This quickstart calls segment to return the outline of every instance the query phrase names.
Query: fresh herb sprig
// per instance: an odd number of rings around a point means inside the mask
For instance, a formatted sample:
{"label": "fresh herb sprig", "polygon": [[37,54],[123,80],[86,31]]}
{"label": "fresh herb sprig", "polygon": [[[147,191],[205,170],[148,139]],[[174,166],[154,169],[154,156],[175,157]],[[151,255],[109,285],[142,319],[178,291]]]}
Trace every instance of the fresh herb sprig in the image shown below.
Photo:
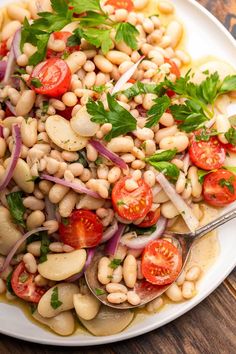
{"label": "fresh herb sprig", "polygon": [[[128,46],[134,50],[137,49],[137,37],[139,33],[137,29],[131,24],[127,22],[118,23],[110,20],[107,14],[102,9],[100,5],[100,0],[70,0],[69,2],[65,0],[51,0],[52,12],[40,12],[38,17],[31,25],[25,17],[23,25],[21,37],[21,50],[23,51],[24,44],[28,42],[37,47],[37,51],[29,58],[29,65],[35,65],[42,61],[46,54],[47,46],[50,36],[53,32],[62,30],[66,25],[72,22],[77,22],[78,26],[74,31],[72,36],[68,40],[67,45],[71,46],[80,45],[82,37],[85,39],[91,44],[102,50],[105,55],[113,45],[113,42],[111,38],[111,33],[113,29],[116,31],[115,40],[117,43],[124,41]],[[81,17],[75,16],[79,14],[83,14]]]}
{"label": "fresh herb sprig", "polygon": [[96,101],[90,100],[86,105],[88,113],[92,116],[91,120],[94,122],[99,124],[110,123],[112,124],[112,130],[106,135],[104,139],[109,142],[113,138],[132,131],[136,129],[137,122],[135,118],[124,108],[119,104],[117,102],[114,97],[112,97],[108,92],[107,99],[109,110],[110,111],[106,111],[102,102],[100,101]]}
{"label": "fresh herb sprig", "polygon": [[56,310],[58,308],[62,305],[62,303],[59,299],[59,294],[58,287],[55,287],[52,291],[51,299],[50,300],[50,304],[52,308]]}
{"label": "fresh herb sprig", "polygon": [[179,175],[179,170],[176,165],[170,162],[175,156],[177,152],[176,148],[175,150],[167,150],[162,152],[156,153],[153,155],[147,158],[145,158],[146,163],[147,162],[160,172],[161,172],[167,176],[170,180],[175,181],[178,179]]}
{"label": "fresh herb sprig", "polygon": [[23,204],[22,193],[23,192],[12,192],[6,196],[7,201],[10,213],[13,220],[16,224],[22,226],[24,229],[26,225],[24,218],[24,214],[26,210],[26,209]]}

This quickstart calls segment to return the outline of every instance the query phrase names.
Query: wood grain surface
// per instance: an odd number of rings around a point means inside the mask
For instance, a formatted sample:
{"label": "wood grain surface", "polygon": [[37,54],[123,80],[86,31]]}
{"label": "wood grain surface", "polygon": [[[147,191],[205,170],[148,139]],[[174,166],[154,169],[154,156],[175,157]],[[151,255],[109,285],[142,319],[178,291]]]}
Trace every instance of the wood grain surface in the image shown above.
{"label": "wood grain surface", "polygon": [[[158,354],[232,354],[236,353],[236,269],[224,282],[218,289],[213,292],[210,296],[188,313],[169,324],[161,328],[142,336],[119,343],[104,346],[88,348],[65,348],[44,346],[36,344],[28,343],[10,338],[6,336],[0,335],[0,354],[47,354],[51,353],[64,354],[73,354],[77,353],[96,354]],[[200,3],[221,20],[236,38],[236,0],[199,0]]]}

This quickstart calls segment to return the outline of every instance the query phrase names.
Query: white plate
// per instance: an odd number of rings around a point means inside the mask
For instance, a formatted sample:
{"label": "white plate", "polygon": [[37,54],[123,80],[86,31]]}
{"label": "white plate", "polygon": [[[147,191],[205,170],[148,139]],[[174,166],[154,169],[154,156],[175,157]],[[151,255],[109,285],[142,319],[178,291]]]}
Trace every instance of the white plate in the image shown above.
{"label": "white plate", "polygon": [[[57,336],[48,331],[46,331],[34,324],[27,319],[19,308],[1,303],[0,306],[0,332],[4,334],[29,341],[45,344],[64,346],[88,346],[120,341],[143,334],[164,325],[180,316],[194,307],[212,292],[227,276],[236,265],[235,253],[236,245],[236,239],[232,233],[236,225],[236,221],[232,221],[219,230],[220,254],[215,263],[203,278],[200,285],[198,295],[191,300],[184,303],[171,305],[156,315],[148,316],[141,322],[131,325],[128,329],[121,333],[116,335],[103,337],[96,337],[86,334],[81,334],[65,338]],[[235,62],[236,46],[234,39],[220,23],[208,12],[194,0],[173,0],[176,6],[178,15],[184,22],[187,32],[187,47],[194,60],[207,55],[213,55],[223,59],[232,64]],[[8,4],[10,0],[1,0],[1,5]]]}

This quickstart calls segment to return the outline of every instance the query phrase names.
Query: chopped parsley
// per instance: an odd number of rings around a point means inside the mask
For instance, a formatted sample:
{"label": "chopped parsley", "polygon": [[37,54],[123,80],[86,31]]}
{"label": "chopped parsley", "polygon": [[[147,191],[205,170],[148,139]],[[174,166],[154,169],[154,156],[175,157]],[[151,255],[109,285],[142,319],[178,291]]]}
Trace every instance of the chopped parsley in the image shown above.
{"label": "chopped parsley", "polygon": [[173,159],[178,151],[175,149],[173,150],[167,150],[159,153],[155,153],[155,154],[147,158],[145,158],[146,163],[147,162],[160,172],[164,174],[169,178],[175,182],[178,178],[180,173],[178,167],[174,164],[170,162],[169,161]]}
{"label": "chopped parsley", "polygon": [[52,308],[56,310],[58,308],[62,305],[62,303],[59,299],[58,291],[58,287],[55,287],[52,292],[50,303]]}
{"label": "chopped parsley", "polygon": [[103,289],[99,288],[95,288],[94,290],[96,295],[98,296],[103,295],[106,293]]}
{"label": "chopped parsley", "polygon": [[35,88],[39,88],[43,86],[43,85],[39,79],[37,78],[32,78],[31,81],[31,85],[35,87]]}
{"label": "chopped parsley", "polygon": [[43,263],[43,262],[47,261],[47,254],[49,253],[49,249],[50,241],[47,232],[42,232],[41,234],[42,236],[41,241],[40,254],[39,263]]}
{"label": "chopped parsley", "polygon": [[231,177],[227,180],[223,178],[219,180],[218,184],[223,188],[224,187],[226,187],[229,191],[232,195],[233,194],[235,193],[235,189],[233,183],[232,183],[234,180],[235,179],[233,175],[232,177]]}
{"label": "chopped parsley", "polygon": [[225,134],[225,137],[229,143],[235,146],[236,146],[236,129],[235,129],[231,127]]}
{"label": "chopped parsley", "polygon": [[26,209],[23,204],[22,193],[23,192],[15,192],[8,194],[6,197],[10,213],[13,220],[16,224],[22,226],[24,229],[25,225],[24,214],[26,210]]}
{"label": "chopped parsley", "polygon": [[117,259],[115,258],[110,262],[109,266],[110,268],[115,269],[121,264],[122,260],[121,259]]}

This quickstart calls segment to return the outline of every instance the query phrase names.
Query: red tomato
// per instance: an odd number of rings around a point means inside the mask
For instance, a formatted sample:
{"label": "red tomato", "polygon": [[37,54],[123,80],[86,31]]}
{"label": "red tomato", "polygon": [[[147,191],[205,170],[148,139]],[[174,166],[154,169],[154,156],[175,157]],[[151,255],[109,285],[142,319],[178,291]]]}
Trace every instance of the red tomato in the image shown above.
{"label": "red tomato", "polygon": [[155,225],[160,217],[160,208],[158,208],[154,211],[149,211],[148,213],[142,222],[138,225],[136,226],[143,228],[151,227],[151,226]]}
{"label": "red tomato", "polygon": [[159,239],[149,243],[145,248],[143,253],[142,260],[142,272],[145,279],[149,282],[156,285],[164,285],[172,283],[178,276],[182,266],[182,258],[178,248],[174,246],[171,242],[165,240]]}
{"label": "red tomato", "polygon": [[112,191],[112,200],[113,206],[116,211],[122,219],[123,218],[132,221],[142,218],[147,215],[152,205],[153,197],[151,188],[147,185],[143,179],[139,179],[137,182],[139,187],[131,192],[127,191],[125,188],[125,181],[131,177],[125,177],[117,181]]}
{"label": "red tomato", "polygon": [[37,88],[32,85],[31,84],[32,88],[36,93],[52,97],[56,97],[60,96],[66,92],[69,88],[71,80],[71,72],[66,62],[58,58],[51,58],[39,64],[34,68],[29,80],[30,81],[35,78],[39,80],[42,86]]}
{"label": "red tomato", "polygon": [[[66,53],[70,54],[75,51],[79,51],[80,50],[80,46],[79,45],[70,47],[66,45],[66,48],[65,51],[61,52],[56,52],[50,49],[47,50],[46,58],[58,57],[60,58],[62,58],[60,57]],[[54,32],[53,34],[54,40],[60,40],[64,41],[65,44],[67,44],[67,39],[73,35],[69,32],[65,31],[60,31],[62,32]]]}
{"label": "red tomato", "polygon": [[0,45],[0,56],[2,57],[6,56],[8,52],[7,45],[7,40],[5,40],[1,42]]}
{"label": "red tomato", "polygon": [[69,120],[72,118],[72,111],[74,107],[66,107],[65,110],[61,111],[57,110],[56,112],[59,116],[60,115],[66,119]]}
{"label": "red tomato", "polygon": [[35,274],[31,274],[27,271],[25,267],[24,262],[21,262],[15,269],[13,272],[11,280],[12,289],[17,296],[18,297],[24,300],[30,302],[37,303],[39,302],[41,298],[47,290],[46,288],[37,286],[34,281],[36,275]]}
{"label": "red tomato", "polygon": [[168,58],[164,58],[164,62],[169,64],[171,65],[170,72],[173,74],[178,78],[180,78],[181,74],[179,69],[175,62]]}
{"label": "red tomato", "polygon": [[203,186],[203,194],[205,201],[209,204],[213,206],[220,207],[230,204],[236,200],[236,177],[232,172],[222,169],[219,170],[211,173],[205,176]]}
{"label": "red tomato", "polygon": [[226,150],[232,151],[230,152],[236,153],[236,146],[232,144],[227,144],[223,146],[227,149]]}
{"label": "red tomato", "polygon": [[75,210],[70,216],[68,225],[60,224],[59,228],[59,232],[61,240],[65,243],[76,249],[84,248],[88,248],[97,246],[100,242],[102,237],[103,231],[103,226],[98,217],[92,212],[88,210]]}
{"label": "red tomato", "polygon": [[191,160],[197,167],[207,170],[217,169],[223,166],[224,161],[226,156],[225,150],[223,146],[216,137],[213,136],[207,141],[196,140],[196,136],[200,135],[200,131],[196,131],[192,136],[190,140],[189,152]]}
{"label": "red tomato", "polygon": [[133,1],[131,0],[108,0],[106,3],[106,5],[110,5],[114,7],[116,9],[125,9],[130,12],[131,11],[134,9]]}

